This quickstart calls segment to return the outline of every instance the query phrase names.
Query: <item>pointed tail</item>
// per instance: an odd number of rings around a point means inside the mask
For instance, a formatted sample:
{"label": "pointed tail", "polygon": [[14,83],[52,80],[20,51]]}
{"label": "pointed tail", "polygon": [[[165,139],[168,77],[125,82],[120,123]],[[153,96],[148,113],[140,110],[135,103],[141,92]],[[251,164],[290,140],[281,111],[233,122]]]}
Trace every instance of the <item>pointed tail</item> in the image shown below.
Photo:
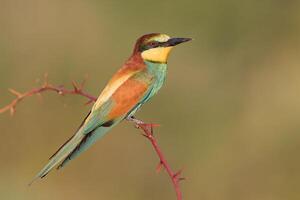
{"label": "pointed tail", "polygon": [[76,134],[71,138],[52,156],[51,156],[49,161],[46,165],[33,179],[29,184],[30,185],[36,180],[39,178],[42,178],[46,176],[56,165],[62,161],[71,153],[72,153],[80,143],[84,135]]}
{"label": "pointed tail", "polygon": [[101,126],[87,134],[77,133],[70,138],[66,143],[61,146],[53,156],[51,156],[49,161],[45,167],[35,176],[29,184],[30,185],[37,179],[45,177],[54,167],[58,165],[57,169],[58,169],[66,165],[68,162],[76,157],[86,150],[113,127],[114,126],[107,127],[103,127]]}

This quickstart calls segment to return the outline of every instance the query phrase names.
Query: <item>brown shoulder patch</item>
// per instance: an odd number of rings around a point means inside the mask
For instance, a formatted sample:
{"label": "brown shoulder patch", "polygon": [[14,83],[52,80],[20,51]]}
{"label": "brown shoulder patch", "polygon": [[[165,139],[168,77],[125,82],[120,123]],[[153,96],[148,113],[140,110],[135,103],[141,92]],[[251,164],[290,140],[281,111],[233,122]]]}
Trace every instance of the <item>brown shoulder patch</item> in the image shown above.
{"label": "brown shoulder patch", "polygon": [[124,84],[120,86],[112,96],[112,98],[114,102],[114,106],[109,114],[109,119],[113,119],[121,116],[129,112],[139,101],[143,96],[147,90],[148,89],[148,85],[138,80],[132,79],[128,79]]}

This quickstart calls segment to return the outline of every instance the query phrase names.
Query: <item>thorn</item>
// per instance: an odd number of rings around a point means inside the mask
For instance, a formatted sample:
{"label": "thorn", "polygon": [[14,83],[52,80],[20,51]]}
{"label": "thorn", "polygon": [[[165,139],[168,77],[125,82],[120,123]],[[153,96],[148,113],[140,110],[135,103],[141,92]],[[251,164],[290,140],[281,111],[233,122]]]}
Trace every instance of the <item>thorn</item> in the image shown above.
{"label": "thorn", "polygon": [[87,76],[86,74],[83,80],[80,85],[80,86],[81,91],[84,87],[88,78],[88,74]]}
{"label": "thorn", "polygon": [[177,181],[183,181],[187,179],[185,177],[181,177],[177,179],[179,180]]}
{"label": "thorn", "polygon": [[164,167],[162,162],[160,161],[156,168],[156,173],[159,173],[163,168]]}
{"label": "thorn", "polygon": [[72,81],[72,84],[75,91],[76,92],[80,91],[76,82],[74,81]]}
{"label": "thorn", "polygon": [[[140,134],[143,136],[147,138],[148,139],[150,139],[151,135],[147,134],[148,133],[144,131]],[[139,129],[141,127],[136,127]]]}
{"label": "thorn", "polygon": [[45,73],[44,76],[44,87],[47,87],[49,84],[48,77],[48,73]]}
{"label": "thorn", "polygon": [[19,98],[23,95],[22,94],[13,89],[8,89],[10,93],[11,93],[17,97]]}
{"label": "thorn", "polygon": [[173,176],[173,178],[177,178],[182,172],[182,169],[178,170]]}
{"label": "thorn", "polygon": [[92,103],[93,102],[95,101],[92,100],[87,101],[84,105],[88,105]]}
{"label": "thorn", "polygon": [[153,126],[151,124],[150,129],[150,133],[153,137],[154,135]]}
{"label": "thorn", "polygon": [[148,140],[149,138],[149,136],[147,134],[143,133],[141,135],[147,138]]}
{"label": "thorn", "polygon": [[154,129],[152,128],[160,126],[158,125],[160,124],[155,124],[149,123],[151,124],[143,124],[145,128],[149,131],[151,136],[154,136]]}
{"label": "thorn", "polygon": [[10,115],[13,116],[14,115],[16,110],[14,109],[16,108],[12,107],[10,109]]}

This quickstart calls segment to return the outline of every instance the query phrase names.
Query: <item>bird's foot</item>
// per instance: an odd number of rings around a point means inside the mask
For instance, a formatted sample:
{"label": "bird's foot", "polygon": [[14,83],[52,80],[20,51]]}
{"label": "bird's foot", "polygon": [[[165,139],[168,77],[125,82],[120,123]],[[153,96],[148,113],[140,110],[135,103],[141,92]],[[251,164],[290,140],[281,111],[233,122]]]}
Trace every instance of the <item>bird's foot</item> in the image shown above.
{"label": "bird's foot", "polygon": [[140,125],[149,127],[153,126],[151,127],[156,127],[160,126],[159,124],[149,123],[145,123],[144,121],[140,120],[133,116],[129,116],[125,119],[132,122],[136,124],[136,125]]}
{"label": "bird's foot", "polygon": [[138,128],[144,127],[149,130],[150,130],[151,134],[153,134],[153,129],[154,127],[158,127],[160,125],[158,124],[150,123],[146,123],[141,120],[138,119],[133,116],[129,116],[125,119],[134,123],[135,123],[135,127]]}
{"label": "bird's foot", "polygon": [[137,125],[142,125],[146,123],[144,122],[143,121],[138,119],[133,116],[129,116],[125,119],[132,122],[136,124]]}

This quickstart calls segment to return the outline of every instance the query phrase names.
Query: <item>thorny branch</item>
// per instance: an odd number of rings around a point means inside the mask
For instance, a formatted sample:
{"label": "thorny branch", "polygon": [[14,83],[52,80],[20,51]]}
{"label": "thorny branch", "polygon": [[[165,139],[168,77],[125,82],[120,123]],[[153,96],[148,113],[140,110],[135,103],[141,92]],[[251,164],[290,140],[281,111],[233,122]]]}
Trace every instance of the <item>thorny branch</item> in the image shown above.
{"label": "thorny branch", "polygon": [[173,184],[173,186],[175,190],[177,198],[177,200],[182,200],[182,194],[179,186],[179,182],[182,180],[186,180],[184,179],[186,178],[180,177],[182,170],[180,170],[177,172],[173,172],[173,171],[167,161],[163,153],[158,145],[156,138],[154,137],[154,133],[153,128],[159,125],[155,124],[149,124],[145,123],[141,122],[143,123],[136,123],[136,126],[139,128],[144,132],[143,135],[144,136],[150,141],[154,149],[160,160],[156,170],[158,172],[163,168],[166,170]]}
{"label": "thorny branch", "polygon": [[35,88],[23,93],[21,93],[13,89],[9,89],[9,92],[16,96],[16,98],[9,103],[9,104],[4,107],[0,109],[0,113],[3,113],[10,110],[10,114],[13,115],[15,114],[17,104],[19,103],[27,97],[29,97],[35,95],[41,95],[42,92],[47,91],[52,91],[58,93],[58,94],[63,96],[69,94],[74,94],[82,96],[88,98],[88,102],[85,104],[89,104],[97,100],[98,99],[82,90],[85,84],[85,80],[80,84],[78,84],[74,81],[72,82],[73,88],[72,90],[64,88],[64,86],[54,86],[50,84],[49,85],[47,73],[45,76],[45,78],[44,82],[41,87]]}
{"label": "thorny branch", "polygon": [[[0,113],[3,113],[9,111],[12,116],[16,111],[16,106],[23,100],[28,97],[35,95],[41,95],[42,92],[48,91],[52,91],[57,93],[62,96],[67,95],[77,95],[85,97],[89,100],[86,104],[89,104],[94,102],[98,99],[84,91],[84,87],[86,80],[86,78],[81,84],[77,84],[74,80],[72,83],[74,89],[67,89],[63,86],[56,86],[49,84],[47,75],[46,73],[44,83],[40,87],[32,89],[23,93],[21,93],[13,89],[9,89],[9,92],[16,96],[16,98],[12,100],[9,104],[4,107],[0,109]],[[135,126],[143,131],[142,135],[146,137],[150,142],[159,158],[159,163],[156,169],[157,172],[161,171],[161,169],[165,169],[169,176],[171,180],[177,196],[177,200],[182,200],[182,194],[178,183],[186,178],[180,177],[182,170],[175,172],[172,170],[159,146],[154,134],[153,128],[159,126],[158,124],[152,124],[144,123],[143,121],[133,118],[129,121],[133,121],[135,124]]]}

